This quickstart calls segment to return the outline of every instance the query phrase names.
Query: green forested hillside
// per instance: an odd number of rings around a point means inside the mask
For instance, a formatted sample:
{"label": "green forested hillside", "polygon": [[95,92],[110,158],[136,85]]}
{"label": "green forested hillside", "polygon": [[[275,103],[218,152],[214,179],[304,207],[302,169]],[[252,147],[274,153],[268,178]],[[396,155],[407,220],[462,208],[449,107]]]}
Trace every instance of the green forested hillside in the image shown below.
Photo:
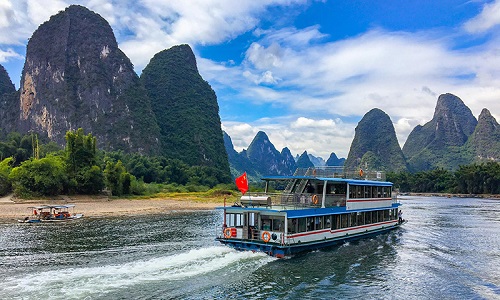
{"label": "green forested hillside", "polygon": [[228,182],[230,180],[228,160],[224,145],[218,106],[216,95],[210,86],[198,73],[195,57],[189,45],[180,45],[158,53],[153,57],[142,73],[141,80],[151,100],[153,111],[160,127],[160,133],[161,153],[165,158],[178,159],[191,166],[201,166],[214,168],[226,176]]}
{"label": "green forested hillside", "polygon": [[397,140],[394,128],[389,116],[380,109],[375,108],[366,113],[355,129],[355,135],[349,153],[348,157],[345,162],[345,167],[350,170],[362,168],[367,168],[373,170],[398,171],[403,171],[407,170],[406,162]]}

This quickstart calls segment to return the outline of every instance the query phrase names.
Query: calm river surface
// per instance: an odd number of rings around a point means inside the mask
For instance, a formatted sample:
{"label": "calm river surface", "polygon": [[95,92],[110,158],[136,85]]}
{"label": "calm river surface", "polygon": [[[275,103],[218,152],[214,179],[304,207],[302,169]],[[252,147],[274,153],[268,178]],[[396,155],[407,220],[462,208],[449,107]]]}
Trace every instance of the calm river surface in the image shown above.
{"label": "calm river surface", "polygon": [[0,299],[281,299],[500,299],[500,201],[483,199],[433,198],[406,197],[401,200],[405,219],[410,220],[404,227],[389,233],[320,251],[311,252],[285,259],[272,258],[262,254],[235,251],[214,242],[215,224],[221,222],[221,211],[182,212],[144,217],[108,218],[89,218],[62,224],[0,224]]}

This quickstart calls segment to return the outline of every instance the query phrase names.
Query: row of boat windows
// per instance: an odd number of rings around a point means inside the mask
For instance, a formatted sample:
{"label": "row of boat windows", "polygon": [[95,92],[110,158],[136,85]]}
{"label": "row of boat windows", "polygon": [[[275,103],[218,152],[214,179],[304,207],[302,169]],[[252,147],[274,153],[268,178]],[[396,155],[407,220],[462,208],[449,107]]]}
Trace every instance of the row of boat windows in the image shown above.
{"label": "row of boat windows", "polygon": [[349,188],[349,197],[350,199],[357,198],[390,198],[391,196],[391,190],[392,190],[390,186],[366,186],[354,185],[350,185]]}
{"label": "row of boat windows", "polygon": [[288,233],[298,233],[325,229],[329,229],[333,230],[364,225],[381,222],[393,220],[397,219],[397,209],[388,209],[390,210],[385,210],[362,212],[357,212],[341,214],[321,216],[288,219]]}
{"label": "row of boat windows", "polygon": [[[325,229],[329,229],[333,230],[364,225],[393,220],[397,219],[397,209],[389,209],[384,210],[361,212],[357,212],[320,216],[297,218],[292,218],[288,219],[288,233],[298,233]],[[245,225],[261,230],[278,231],[284,232],[284,224],[285,218],[280,216],[261,216],[261,222],[258,224],[256,213],[249,213],[247,223],[243,214],[237,214],[227,213],[226,218],[227,226],[232,227],[241,227]]]}

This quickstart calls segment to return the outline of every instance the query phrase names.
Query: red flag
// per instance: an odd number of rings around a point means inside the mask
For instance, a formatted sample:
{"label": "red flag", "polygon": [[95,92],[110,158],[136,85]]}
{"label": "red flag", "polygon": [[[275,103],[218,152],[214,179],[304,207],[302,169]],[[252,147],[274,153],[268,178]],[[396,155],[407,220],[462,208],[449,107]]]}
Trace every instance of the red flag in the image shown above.
{"label": "red flag", "polygon": [[248,181],[246,172],[244,172],[241,176],[237,177],[235,181],[237,188],[241,191],[243,195],[248,191]]}

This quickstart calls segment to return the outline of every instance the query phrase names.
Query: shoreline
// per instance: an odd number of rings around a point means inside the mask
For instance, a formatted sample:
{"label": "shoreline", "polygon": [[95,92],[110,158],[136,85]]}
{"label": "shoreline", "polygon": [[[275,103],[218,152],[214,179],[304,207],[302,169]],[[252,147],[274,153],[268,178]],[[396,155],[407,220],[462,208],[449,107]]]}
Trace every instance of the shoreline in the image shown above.
{"label": "shoreline", "polygon": [[431,197],[438,197],[457,198],[474,198],[493,199],[500,200],[500,194],[464,194],[442,193],[419,193],[410,192],[406,193],[400,193],[397,195],[398,197],[403,196],[410,196]]}
{"label": "shoreline", "polygon": [[211,210],[218,206],[223,206],[222,202],[212,201],[202,201],[158,198],[152,199],[111,199],[104,197],[74,196],[68,197],[64,196],[60,199],[13,199],[12,196],[0,198],[0,223],[6,223],[17,222],[18,219],[22,219],[27,216],[31,215],[31,206],[44,205],[53,205],[76,204],[75,208],[71,209],[70,213],[82,213],[85,218],[114,217],[125,216],[148,215],[167,213],[178,211]]}

